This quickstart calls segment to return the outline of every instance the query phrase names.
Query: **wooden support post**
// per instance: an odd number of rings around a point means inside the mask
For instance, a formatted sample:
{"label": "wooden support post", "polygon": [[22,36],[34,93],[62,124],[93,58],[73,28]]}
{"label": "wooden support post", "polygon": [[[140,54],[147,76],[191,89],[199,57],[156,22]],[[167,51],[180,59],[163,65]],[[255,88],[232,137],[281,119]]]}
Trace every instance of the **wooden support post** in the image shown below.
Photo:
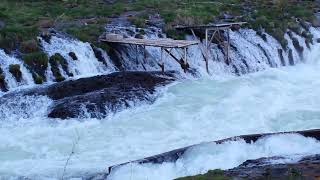
{"label": "wooden support post", "polygon": [[144,63],[146,63],[146,46],[143,46],[144,52]]}
{"label": "wooden support post", "polygon": [[140,64],[138,62],[138,45],[136,45],[136,64]]}
{"label": "wooden support post", "polygon": [[[198,45],[200,49],[202,55],[205,61],[206,58],[204,54],[205,54],[205,47],[204,49],[203,45],[201,41],[199,41]],[[194,39],[197,39],[196,35],[193,29],[191,29],[191,31],[193,35]]]}
{"label": "wooden support post", "polygon": [[142,65],[145,71],[146,71],[146,67],[145,67],[144,63],[146,63],[146,46],[143,46],[143,61]]}
{"label": "wooden support post", "polygon": [[227,65],[231,64],[230,63],[230,33],[228,28],[227,30]]}
{"label": "wooden support post", "polygon": [[183,67],[185,74],[186,72],[186,71],[188,68],[187,55],[187,49],[185,46],[184,51],[184,63]]}
{"label": "wooden support post", "polygon": [[164,48],[162,46],[161,48],[161,59],[159,64],[158,64],[160,67],[163,74],[164,72],[164,65],[163,56],[163,52]]}
{"label": "wooden support post", "polygon": [[209,53],[208,40],[208,29],[206,29],[205,32],[205,60],[207,73],[209,73],[208,61],[209,57]]}

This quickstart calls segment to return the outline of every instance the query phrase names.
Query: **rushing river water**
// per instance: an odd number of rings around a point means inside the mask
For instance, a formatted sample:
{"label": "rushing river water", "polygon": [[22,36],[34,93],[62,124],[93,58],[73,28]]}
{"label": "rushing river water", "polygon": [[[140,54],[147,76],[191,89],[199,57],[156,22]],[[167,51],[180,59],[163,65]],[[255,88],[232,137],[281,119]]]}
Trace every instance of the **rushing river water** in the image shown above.
{"label": "rushing river water", "polygon": [[[111,165],[137,159],[205,141],[210,141],[243,134],[284,131],[301,130],[320,127],[320,97],[318,93],[320,89],[320,66],[317,62],[313,61],[307,64],[301,64],[296,66],[269,70],[240,77],[227,77],[183,82],[174,84],[161,92],[161,96],[156,103],[150,106],[143,106],[132,109],[126,110],[104,120],[88,119],[64,121],[55,121],[45,118],[47,109],[51,102],[47,97],[17,97],[14,101],[21,101],[21,106],[13,107],[8,104],[0,105],[1,112],[7,117],[1,117],[0,132],[0,175],[5,178],[12,176],[26,176],[34,179],[53,178],[61,178],[65,164],[75,142],[75,150],[66,169],[66,177],[102,171]],[[230,149],[245,147],[241,141],[237,144],[220,146],[220,151],[234,153],[227,161],[237,161],[222,167],[212,165],[212,168],[229,168],[242,162],[248,158],[266,154],[277,155],[285,152],[289,154],[303,153],[315,151],[316,147],[320,147],[319,143],[309,139],[294,136],[290,142],[293,146],[290,152],[283,150],[268,152],[262,150],[253,155],[249,153],[256,152],[254,146],[258,149],[259,143],[247,148],[251,150],[244,157],[238,158],[234,155],[245,151],[231,151]],[[261,147],[267,147],[276,149],[288,142],[283,136],[272,140],[266,140],[260,143]],[[171,176],[157,177],[161,179],[171,178],[178,174],[182,175],[191,173],[173,173],[174,169],[169,167]],[[194,165],[205,163],[205,159],[201,158]],[[218,157],[222,163],[226,153]],[[190,172],[201,172],[204,170],[198,169]]]}
{"label": "rushing river water", "polygon": [[[54,120],[46,118],[48,108],[53,101],[44,96],[38,97],[12,97],[12,103],[0,104],[0,179],[16,178],[21,176],[33,179],[56,179],[85,176],[106,170],[108,166],[142,158],[190,145],[206,141],[211,141],[238,135],[256,133],[312,129],[320,127],[320,95],[320,78],[319,47],[315,46],[313,50],[306,57],[306,64],[302,63],[292,67],[275,68],[238,77],[223,75],[212,78],[203,78],[195,81],[187,80],[171,85],[165,89],[159,90],[160,98],[152,105],[144,105],[131,109],[126,110],[102,120],[92,119],[75,119],[66,121]],[[133,165],[126,166],[110,174],[112,179],[159,179],[164,180],[182,176],[205,172],[209,169],[220,168],[225,169],[234,167],[249,159],[266,156],[287,155],[295,155],[319,153],[320,143],[314,140],[296,135],[285,135],[263,139],[253,144],[246,144],[242,141],[230,142],[220,145],[211,144],[190,150],[174,164],[152,165],[141,166]],[[73,148],[74,153],[70,156]]]}

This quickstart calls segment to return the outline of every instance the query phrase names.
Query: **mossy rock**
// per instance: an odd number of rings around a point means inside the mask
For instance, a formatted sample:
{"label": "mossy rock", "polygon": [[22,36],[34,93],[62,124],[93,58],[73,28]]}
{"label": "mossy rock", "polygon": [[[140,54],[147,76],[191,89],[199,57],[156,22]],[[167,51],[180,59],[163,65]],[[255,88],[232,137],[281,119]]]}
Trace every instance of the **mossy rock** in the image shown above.
{"label": "mossy rock", "polygon": [[31,53],[23,55],[22,58],[24,62],[32,72],[34,72],[42,77],[42,79],[45,79],[45,72],[48,67],[48,57],[46,53],[42,52],[33,52],[35,53]]}
{"label": "mossy rock", "polygon": [[12,64],[10,65],[9,66],[9,71],[15,78],[17,82],[21,82],[22,77],[22,73],[20,69],[20,65],[18,64]]}
{"label": "mossy rock", "polygon": [[[62,68],[68,76],[72,77],[73,75],[73,74],[69,72],[68,64],[66,60],[61,54],[58,53],[54,54],[54,55],[50,57],[49,62],[51,66],[51,69],[53,73],[56,78],[60,76],[62,76],[58,67],[59,65],[60,64]],[[61,79],[60,77],[59,79]]]}
{"label": "mossy rock", "polygon": [[32,74],[35,84],[43,84],[44,80],[42,77],[35,73]]}
{"label": "mossy rock", "polygon": [[56,76],[55,78],[56,82],[61,82],[65,80],[66,78],[61,75],[62,76]]}
{"label": "mossy rock", "polygon": [[0,90],[4,91],[4,92],[8,91],[7,86],[6,88],[7,84],[6,86],[5,76],[2,74],[0,74]]}
{"label": "mossy rock", "polygon": [[38,44],[36,40],[32,39],[33,40],[28,40],[21,43],[20,48],[21,52],[24,53],[31,53],[39,51],[39,49]]}
{"label": "mossy rock", "polygon": [[285,34],[286,33],[279,28],[275,28],[277,29],[273,29],[270,33],[281,45],[283,49],[287,49],[288,45],[288,41],[286,40],[284,36]]}
{"label": "mossy rock", "polygon": [[59,54],[58,53],[50,57],[49,62],[51,66],[51,70],[53,74],[54,78],[55,76],[55,81],[60,82],[65,80],[65,79],[62,75],[60,71],[59,66],[60,64],[64,64],[65,63],[65,59]]}
{"label": "mossy rock", "polygon": [[305,50],[304,49],[299,43],[298,39],[293,37],[292,39],[293,45],[298,52],[301,53]]}

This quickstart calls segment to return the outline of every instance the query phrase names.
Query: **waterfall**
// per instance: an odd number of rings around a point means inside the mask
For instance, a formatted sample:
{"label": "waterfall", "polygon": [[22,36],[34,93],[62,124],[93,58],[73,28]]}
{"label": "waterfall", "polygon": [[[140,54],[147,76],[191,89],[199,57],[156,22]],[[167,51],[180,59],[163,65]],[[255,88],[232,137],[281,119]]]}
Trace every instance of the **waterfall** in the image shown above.
{"label": "waterfall", "polygon": [[[230,53],[230,63],[228,66],[224,61],[224,55],[222,49],[216,44],[211,45],[208,62],[210,74],[206,72],[205,62],[200,49],[197,44],[188,48],[188,62],[192,73],[183,73],[180,65],[171,57],[166,53],[164,53],[165,70],[173,70],[178,72],[183,78],[192,78],[202,76],[213,76],[237,74],[240,75],[263,70],[270,67],[274,68],[282,66],[293,65],[302,62],[310,56],[311,51],[318,43],[315,39],[320,38],[320,29],[311,27],[310,32],[314,37],[313,43],[307,45],[305,38],[295,33],[290,31],[286,33],[284,38],[288,41],[288,49],[283,49],[278,41],[273,37],[265,33],[263,38],[257,34],[257,32],[251,29],[241,29],[237,31],[230,30],[230,40],[231,44]],[[52,35],[49,41],[39,37],[42,48],[50,57],[58,53],[64,57],[67,63],[68,69],[68,73],[59,63],[57,67],[63,77],[68,78],[74,78],[87,77],[102,74],[107,74],[118,70],[137,71],[155,71],[160,70],[158,63],[161,55],[160,48],[150,47],[144,48],[127,45],[115,45],[113,51],[108,53],[102,49],[96,48],[89,44],[57,33]],[[22,61],[12,56],[7,55],[3,50],[0,50],[0,65],[3,70],[8,90],[27,85],[34,85],[33,79],[31,74]],[[161,29],[153,27],[144,29],[131,27],[116,29],[107,26],[106,31],[120,33],[127,37],[132,37],[141,36],[144,38],[155,39],[166,36]],[[22,75],[22,79],[19,83],[9,71],[9,64],[19,64]],[[55,80],[50,62],[45,73],[47,81],[52,84]],[[183,53],[179,50],[173,50],[172,53],[177,57],[181,58]],[[195,40],[192,36],[188,35],[186,39],[191,40]],[[146,58],[143,57],[146,53]]]}
{"label": "waterfall", "polygon": [[[24,65],[22,61],[12,56],[7,55],[4,51],[0,49],[0,67],[3,71],[5,79],[6,85],[7,83],[7,88],[10,90],[14,89],[20,86],[32,85],[34,84],[33,79],[31,74]],[[21,82],[18,82],[14,77],[9,71],[9,66],[14,64],[18,64],[20,66],[20,70],[22,74]]]}
{"label": "waterfall", "polygon": [[[104,74],[109,73],[114,71],[114,68],[108,56],[104,53],[103,55],[109,66],[106,66],[96,58],[93,50],[89,43],[79,41],[79,40],[72,39],[65,37],[52,36],[49,42],[44,41],[46,40],[41,39],[41,43],[44,50],[49,56],[51,56],[57,53],[61,54],[67,61],[69,70],[74,76],[79,77],[86,77],[93,76],[99,74]],[[76,59],[74,59],[68,54],[74,53]]]}

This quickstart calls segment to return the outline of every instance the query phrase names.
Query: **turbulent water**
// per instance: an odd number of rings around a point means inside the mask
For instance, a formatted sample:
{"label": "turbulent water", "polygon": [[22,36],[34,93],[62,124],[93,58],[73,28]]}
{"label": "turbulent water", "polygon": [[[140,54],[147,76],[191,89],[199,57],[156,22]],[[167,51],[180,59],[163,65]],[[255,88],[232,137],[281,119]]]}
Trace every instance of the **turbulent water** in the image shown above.
{"label": "turbulent water", "polygon": [[[0,172],[2,177],[25,176],[35,179],[52,178],[61,178],[65,164],[75,143],[75,150],[66,168],[65,177],[80,176],[105,170],[107,166],[141,158],[199,142],[215,140],[236,135],[254,133],[300,130],[320,127],[320,110],[319,112],[320,98],[317,93],[320,89],[320,64],[309,56],[309,63],[291,67],[272,69],[240,77],[221,77],[213,79],[204,79],[196,81],[185,81],[171,86],[166,90],[162,92],[162,97],[153,105],[134,108],[122,112],[103,120],[87,119],[60,122],[45,118],[47,109],[51,102],[47,97],[15,97],[15,101],[21,101],[21,107],[13,107],[8,104],[2,104],[0,108],[5,117],[1,117],[0,132]],[[151,175],[153,171],[161,175],[166,168],[169,175],[157,178],[164,179],[178,175],[192,174],[203,171],[209,168],[229,168],[235,166],[249,158],[254,158],[260,155],[305,154],[318,152],[313,148],[319,147],[319,142],[301,137],[275,137],[270,140],[263,140],[252,145],[246,145],[242,142],[235,142],[217,146],[218,149],[211,152],[210,147],[201,149],[202,154],[208,154],[209,158],[194,157],[191,152],[185,159],[179,160],[179,166],[169,165],[155,169],[146,167],[144,172],[145,176],[151,176],[141,179],[154,179]],[[227,153],[233,156],[228,156],[230,163],[220,167],[215,165],[214,161],[221,162]],[[238,153],[231,151],[235,147],[249,149],[246,154],[240,157]],[[290,151],[284,149],[288,142],[294,145]],[[137,166],[134,170],[140,175],[139,170]],[[318,57],[317,53],[312,53],[313,57]],[[119,175],[128,175],[128,173],[119,173]],[[256,148],[262,149],[258,151],[251,150]],[[197,168],[197,164],[205,164]],[[112,174],[115,179],[117,174]],[[125,168],[123,172],[129,172]],[[134,174],[130,171],[129,176]]]}
{"label": "turbulent water", "polygon": [[[254,31],[231,32],[231,40],[234,46],[231,52],[232,64],[245,73],[266,70],[238,77],[229,74],[235,70],[221,63],[222,53],[214,47],[211,54],[215,55],[209,63],[210,69],[215,75],[207,78],[200,52],[193,46],[189,51],[190,65],[203,75],[202,79],[178,82],[160,91],[161,97],[151,106],[142,105],[121,112],[102,120],[92,119],[75,119],[66,121],[54,120],[46,118],[52,100],[45,96],[12,97],[12,101],[0,104],[0,179],[27,177],[31,179],[56,179],[89,176],[98,172],[103,172],[108,166],[134,160],[205,141],[211,141],[242,134],[298,130],[302,130],[320,127],[320,96],[316,93],[320,91],[320,48],[315,44],[310,51],[306,48],[303,58],[307,63],[300,63],[301,56],[294,50],[293,57],[298,65],[290,67],[280,67],[281,61],[277,53],[280,46],[272,37],[268,36],[268,43],[258,38]],[[304,155],[312,153],[319,153],[320,142],[296,135],[276,136],[263,139],[253,144],[246,144],[242,141],[228,142],[221,145],[212,144],[192,149],[174,164],[136,166],[132,164],[113,172],[111,178],[116,179],[168,179],[180,176],[196,174],[210,169],[219,168],[225,169],[234,167],[249,159],[264,156],[287,155]],[[113,67],[106,68],[94,57],[90,44],[54,37],[51,44],[43,43],[44,50],[50,55],[59,52],[67,59],[71,70],[78,77],[115,71]],[[7,65],[11,62],[20,64],[19,60],[0,51],[0,58],[10,89],[20,86],[8,73]],[[22,85],[33,85],[29,71],[22,66],[23,76]],[[74,63],[67,55],[69,51],[75,51],[80,63]],[[169,68],[180,69],[174,61],[168,63]],[[284,55],[285,64],[289,63],[288,56]],[[156,67],[149,63],[149,71]],[[152,56],[157,57],[158,53],[154,52]],[[313,30],[315,35],[319,34],[317,30]],[[149,48],[149,52],[158,51]],[[259,45],[266,51],[262,51]]]}

